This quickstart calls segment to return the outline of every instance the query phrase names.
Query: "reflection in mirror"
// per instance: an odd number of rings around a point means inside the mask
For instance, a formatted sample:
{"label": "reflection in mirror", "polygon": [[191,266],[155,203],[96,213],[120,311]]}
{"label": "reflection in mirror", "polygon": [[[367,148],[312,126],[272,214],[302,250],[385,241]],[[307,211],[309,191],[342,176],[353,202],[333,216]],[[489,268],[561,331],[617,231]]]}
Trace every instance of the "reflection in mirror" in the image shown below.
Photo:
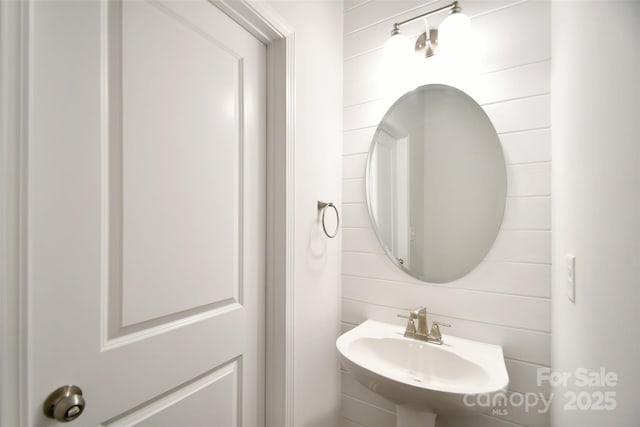
{"label": "reflection in mirror", "polygon": [[473,99],[458,89],[443,85],[426,85],[406,94],[393,104],[380,123],[373,137],[367,164],[367,198],[371,219],[379,241],[396,265],[414,277],[432,283],[450,282],[466,275],[482,261],[494,242],[503,217],[506,193],[506,169],[500,141],[492,124],[485,112]]}

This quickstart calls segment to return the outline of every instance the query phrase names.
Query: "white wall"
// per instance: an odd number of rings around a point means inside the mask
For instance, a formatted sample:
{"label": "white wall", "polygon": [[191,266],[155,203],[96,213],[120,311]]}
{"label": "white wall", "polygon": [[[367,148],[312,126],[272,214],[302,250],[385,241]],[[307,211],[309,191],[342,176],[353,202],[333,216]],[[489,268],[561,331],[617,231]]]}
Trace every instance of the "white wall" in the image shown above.
{"label": "white wall", "polygon": [[339,332],[341,249],[341,233],[333,240],[326,238],[318,221],[317,200],[332,201],[339,205],[341,200],[342,78],[342,1],[268,1],[272,7],[295,32],[295,80],[296,86],[295,133],[295,274],[294,413],[294,426],[323,427],[339,425],[340,387],[335,342]]}
{"label": "white wall", "polygon": [[[555,371],[574,373],[578,367],[598,371],[602,367],[617,374],[619,381],[616,387],[594,388],[575,387],[574,379],[570,379],[567,388],[557,388],[552,419],[554,426],[593,426],[624,427],[637,426],[640,421],[640,408],[638,404],[640,347],[636,332],[640,321],[640,212],[640,84],[640,51],[637,44],[640,39],[640,1],[610,2],[606,1],[572,2],[555,1],[552,8],[553,24],[552,113],[553,127],[553,183],[554,199],[553,342],[552,363]],[[616,411],[570,411],[562,409],[567,402],[563,395],[567,391],[589,393],[611,391],[616,393]],[[569,302],[565,292],[566,264],[565,257],[568,252],[576,255],[576,304]],[[593,37],[594,28],[606,30],[606,37]]]}
{"label": "white wall", "polygon": [[[368,217],[364,189],[364,167],[371,138],[377,124],[392,100],[384,99],[384,86],[380,84],[378,69],[384,45],[393,23],[447,3],[416,0],[397,2],[373,0],[368,2],[357,0],[345,3],[344,32],[343,253],[342,327],[345,331],[368,318],[400,323],[395,315],[424,304],[432,314],[431,319],[452,323],[451,334],[503,345],[513,393],[550,391],[536,388],[536,368],[550,365],[551,317],[551,225],[550,82],[550,6],[548,2],[507,0],[460,1],[464,12],[471,16],[474,30],[484,41],[484,52],[477,67],[478,74],[468,91],[485,109],[499,133],[507,161],[508,196],[504,221],[496,242],[484,262],[466,277],[450,284],[436,285],[419,283],[395,268],[382,252],[372,231]],[[389,427],[395,423],[394,406],[358,384],[349,373],[342,371],[343,426]],[[500,417],[440,417],[439,425],[476,427],[481,426],[548,425],[548,415],[511,407],[507,415]],[[419,23],[406,29],[404,34],[418,34]]]}

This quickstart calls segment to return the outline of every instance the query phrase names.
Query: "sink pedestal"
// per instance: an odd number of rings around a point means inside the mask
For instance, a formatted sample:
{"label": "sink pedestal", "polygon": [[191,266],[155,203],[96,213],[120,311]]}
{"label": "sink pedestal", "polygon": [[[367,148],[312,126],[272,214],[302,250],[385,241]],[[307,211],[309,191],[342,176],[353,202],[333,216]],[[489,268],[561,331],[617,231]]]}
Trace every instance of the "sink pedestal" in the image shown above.
{"label": "sink pedestal", "polygon": [[396,427],[435,427],[435,425],[437,414],[430,412],[428,408],[422,408],[419,410],[409,406],[403,405],[396,405]]}

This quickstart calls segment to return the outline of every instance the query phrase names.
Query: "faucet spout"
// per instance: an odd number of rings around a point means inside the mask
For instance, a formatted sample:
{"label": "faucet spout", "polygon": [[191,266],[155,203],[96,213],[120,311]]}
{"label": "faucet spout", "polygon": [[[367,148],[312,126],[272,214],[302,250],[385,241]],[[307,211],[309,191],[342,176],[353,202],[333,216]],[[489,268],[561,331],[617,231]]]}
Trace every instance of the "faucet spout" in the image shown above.
{"label": "faucet spout", "polygon": [[418,322],[416,333],[416,337],[425,337],[428,335],[427,326],[427,311],[425,307],[421,307],[416,309],[411,313],[412,317],[417,318]]}
{"label": "faucet spout", "polygon": [[[443,341],[442,335],[439,326],[450,327],[450,325],[440,322],[434,321],[430,331],[428,330],[427,311],[425,307],[420,307],[411,311],[409,316],[402,315],[398,314],[398,317],[406,318],[408,321],[406,329],[404,333],[405,337],[411,338],[427,342],[442,345]],[[414,320],[418,320],[418,324],[416,329]]]}

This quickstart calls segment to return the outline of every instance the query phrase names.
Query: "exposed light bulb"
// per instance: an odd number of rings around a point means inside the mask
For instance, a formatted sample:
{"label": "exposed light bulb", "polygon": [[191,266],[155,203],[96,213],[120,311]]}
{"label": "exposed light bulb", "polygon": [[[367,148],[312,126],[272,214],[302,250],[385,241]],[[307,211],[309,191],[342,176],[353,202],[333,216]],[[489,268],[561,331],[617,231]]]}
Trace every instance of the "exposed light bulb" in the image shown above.
{"label": "exposed light bulb", "polygon": [[461,13],[453,13],[446,18],[441,24],[438,29],[438,45],[439,53],[443,53],[447,55],[463,55],[467,54],[470,47],[472,37],[471,26],[471,22],[469,17]]}
{"label": "exposed light bulb", "polygon": [[384,45],[383,66],[383,72],[382,81],[388,96],[397,96],[409,90],[413,89],[413,77],[415,73],[414,66],[414,48],[412,42],[406,37],[398,33],[391,36]]}
{"label": "exposed light bulb", "polygon": [[438,30],[438,55],[442,61],[442,75],[450,85],[458,87],[464,87],[467,81],[473,73],[475,60],[472,48],[472,35],[470,19],[465,15],[461,13],[453,13],[446,18],[441,24]]}
{"label": "exposed light bulb", "polygon": [[399,33],[391,36],[385,44],[384,51],[385,61],[390,64],[406,64],[410,58],[411,54],[413,53],[413,49],[411,43],[408,38]]}

